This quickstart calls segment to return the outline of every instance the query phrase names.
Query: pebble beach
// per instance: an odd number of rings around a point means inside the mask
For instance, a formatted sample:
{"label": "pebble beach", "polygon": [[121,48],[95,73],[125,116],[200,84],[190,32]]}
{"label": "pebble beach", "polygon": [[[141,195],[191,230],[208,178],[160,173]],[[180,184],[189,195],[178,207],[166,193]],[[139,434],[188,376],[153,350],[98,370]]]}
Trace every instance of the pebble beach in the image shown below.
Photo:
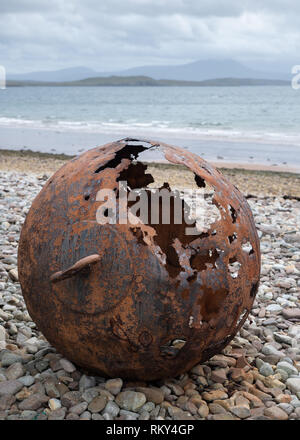
{"label": "pebble beach", "polygon": [[[222,352],[204,363],[196,365],[192,370],[181,376],[151,383],[126,381],[121,378],[108,379],[92,375],[73,364],[48,343],[28,314],[18,281],[17,262],[18,241],[23,222],[34,198],[51,175],[69,159],[67,156],[0,150],[0,408],[0,420],[225,420],[300,420],[300,175],[291,173],[236,169],[220,169],[240,190],[247,198],[253,213],[261,243],[262,265],[260,286],[251,312],[242,329]],[[168,170],[168,181],[183,187],[188,179],[183,172]],[[157,173],[166,174],[165,164],[150,164],[148,168],[154,167]]]}

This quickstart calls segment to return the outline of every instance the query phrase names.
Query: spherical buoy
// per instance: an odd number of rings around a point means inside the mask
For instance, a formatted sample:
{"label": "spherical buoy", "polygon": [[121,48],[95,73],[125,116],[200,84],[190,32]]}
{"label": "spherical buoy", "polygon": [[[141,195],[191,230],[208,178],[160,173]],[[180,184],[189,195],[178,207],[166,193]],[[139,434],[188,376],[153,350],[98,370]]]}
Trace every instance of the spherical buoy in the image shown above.
{"label": "spherical buoy", "polygon": [[[179,375],[221,351],[240,329],[249,314],[258,288],[260,272],[260,257],[259,242],[251,210],[245,198],[215,167],[189,151],[157,142],[126,139],[92,149],[69,161],[50,178],[34,201],[23,226],[19,245],[18,268],[22,290],[30,315],[49,342],[61,353],[79,366],[99,375],[141,380],[152,380]],[[172,188],[168,181],[168,172],[163,172],[163,184],[157,185],[146,164],[139,161],[139,155],[150,149],[161,151],[167,162],[189,171],[194,189],[185,196],[182,189]]]}

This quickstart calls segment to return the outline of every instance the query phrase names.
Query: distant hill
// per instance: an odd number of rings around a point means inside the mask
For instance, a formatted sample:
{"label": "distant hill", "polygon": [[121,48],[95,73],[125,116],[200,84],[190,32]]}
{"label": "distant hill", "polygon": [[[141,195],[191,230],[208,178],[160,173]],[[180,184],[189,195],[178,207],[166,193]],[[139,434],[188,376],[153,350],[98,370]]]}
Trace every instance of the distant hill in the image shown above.
{"label": "distant hill", "polygon": [[47,71],[33,72],[22,74],[7,74],[7,80],[24,81],[37,81],[50,82],[73,81],[80,80],[86,78],[98,76],[98,73],[91,69],[84,67],[76,67],[72,68],[68,68],[55,71]]}
{"label": "distant hill", "polygon": [[26,81],[31,80],[35,81],[58,82],[73,81],[82,80],[86,78],[94,78],[114,76],[117,77],[123,76],[128,77],[146,76],[157,80],[164,79],[191,81],[201,81],[213,78],[241,78],[246,79],[250,78],[263,79],[271,79],[290,80],[290,73],[283,74],[282,72],[268,72],[253,70],[234,60],[229,59],[221,60],[209,59],[211,60],[200,60],[185,64],[177,65],[161,66],[157,65],[153,66],[142,66],[114,72],[96,72],[95,70],[83,67],[77,67],[51,71],[34,72],[23,74],[7,74],[7,80]]}
{"label": "distant hill", "polygon": [[285,77],[280,73],[264,72],[253,70],[234,60],[229,59],[227,60],[202,60],[182,65],[168,66],[147,66],[128,69],[119,74],[128,76],[135,75],[146,75],[156,79],[170,79],[196,81],[200,81],[215,78],[242,78],[246,79],[250,78],[265,79],[281,79],[288,80],[289,76]]}
{"label": "distant hill", "polygon": [[77,86],[88,87],[95,86],[99,87],[104,86],[156,86],[160,87],[181,86],[206,87],[209,86],[253,86],[278,85],[290,85],[290,81],[277,80],[242,78],[219,78],[201,81],[160,80],[158,80],[145,76],[130,76],[126,77],[120,76],[112,76],[108,77],[103,77],[89,78],[76,81],[54,82],[28,81],[7,81],[7,87],[19,87],[32,86],[36,87],[40,86],[55,87],[72,87]]}

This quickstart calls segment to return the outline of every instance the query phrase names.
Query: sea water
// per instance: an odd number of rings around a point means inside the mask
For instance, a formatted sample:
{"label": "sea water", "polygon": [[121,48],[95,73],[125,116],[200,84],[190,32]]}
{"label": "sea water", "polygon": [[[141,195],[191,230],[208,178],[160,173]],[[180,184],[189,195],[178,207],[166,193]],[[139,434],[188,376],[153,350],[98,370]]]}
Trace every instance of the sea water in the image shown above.
{"label": "sea water", "polygon": [[179,145],[210,159],[229,161],[295,165],[300,166],[300,92],[288,86],[244,86],[240,87],[9,87],[0,91],[0,148],[32,149],[33,150],[74,154],[103,143],[125,137],[140,137],[153,139]]}

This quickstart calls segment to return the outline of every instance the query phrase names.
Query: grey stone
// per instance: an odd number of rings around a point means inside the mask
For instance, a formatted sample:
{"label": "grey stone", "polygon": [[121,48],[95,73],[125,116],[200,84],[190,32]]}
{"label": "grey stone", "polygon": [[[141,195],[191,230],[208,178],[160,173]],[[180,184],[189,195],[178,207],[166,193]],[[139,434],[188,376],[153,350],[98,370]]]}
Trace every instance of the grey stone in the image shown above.
{"label": "grey stone", "polygon": [[67,386],[61,382],[57,382],[59,383],[55,384],[55,388],[58,390],[59,394],[60,398],[61,397],[67,393],[69,392],[69,390]]}
{"label": "grey stone", "polygon": [[36,358],[34,359],[38,359],[42,358],[49,353],[51,353],[55,352],[55,349],[52,347],[48,346],[48,347],[43,348],[36,352],[34,356]]}
{"label": "grey stone", "polygon": [[96,382],[95,377],[91,376],[88,376],[84,375],[80,378],[79,385],[79,390],[82,391],[86,390],[86,389],[94,387],[96,384]]}
{"label": "grey stone", "polygon": [[49,367],[49,362],[44,360],[42,360],[35,363],[35,368],[40,372],[41,372],[45,370]]}
{"label": "grey stone", "polygon": [[293,365],[293,363],[292,359],[288,357],[285,357],[280,361],[287,362],[291,365]]}
{"label": "grey stone", "polygon": [[139,414],[131,411],[122,409],[121,411],[120,409],[120,415],[124,417],[125,420],[137,420],[139,418]]}
{"label": "grey stone", "polygon": [[282,311],[282,315],[283,315],[285,319],[291,320],[300,321],[300,308],[292,308],[290,309],[285,309]]}
{"label": "grey stone", "polygon": [[79,420],[79,416],[77,414],[73,413],[69,413],[68,415],[67,413],[66,420]]}
{"label": "grey stone", "polygon": [[286,371],[286,373],[290,376],[294,374],[294,375],[298,375],[298,370],[292,365],[288,362],[284,361],[282,361],[277,364],[277,368],[282,370]]}
{"label": "grey stone", "polygon": [[162,403],[163,399],[164,401],[164,396],[163,392],[160,388],[154,387],[138,387],[137,386],[136,391],[143,393],[146,397],[147,401],[154,402],[152,403],[158,404]]}
{"label": "grey stone", "polygon": [[86,411],[82,413],[80,417],[80,420],[90,420],[92,417],[91,413],[88,411]]}
{"label": "grey stone", "polygon": [[266,377],[274,374],[274,373],[273,369],[271,365],[267,363],[263,363],[259,369],[260,374],[261,374]]}
{"label": "grey stone", "polygon": [[0,382],[0,396],[7,395],[5,394],[13,395],[15,394],[23,388],[23,384],[20,382],[16,380],[6,380],[8,381]]}
{"label": "grey stone", "polygon": [[90,403],[94,398],[98,396],[99,392],[99,390],[91,389],[87,389],[82,393],[82,397],[86,402]]}
{"label": "grey stone", "polygon": [[116,402],[120,408],[121,408],[128,411],[135,411],[142,407],[146,402],[146,397],[143,393],[131,391],[124,391],[120,393],[119,393],[116,398]]}
{"label": "grey stone", "polygon": [[71,391],[66,393],[61,396],[61,399],[62,405],[68,408],[69,408],[78,404],[81,400],[81,393],[77,391]]}
{"label": "grey stone", "polygon": [[148,420],[150,419],[150,415],[147,411],[143,411],[139,413],[141,414],[140,415],[138,419],[141,420]]}
{"label": "grey stone", "polygon": [[51,379],[49,379],[44,382],[45,391],[48,396],[53,398],[57,398],[60,397],[60,394],[56,386],[55,380]]}
{"label": "grey stone", "polygon": [[20,418],[23,420],[35,420],[37,416],[37,412],[32,410],[25,410],[21,412]]}
{"label": "grey stone", "polygon": [[0,341],[5,341],[6,339],[6,332],[5,328],[1,325],[0,326]]}
{"label": "grey stone", "polygon": [[281,403],[277,405],[277,406],[283,410],[289,415],[293,412],[294,409],[293,406],[287,403]]}
{"label": "grey stone", "polygon": [[62,404],[61,406],[61,402],[60,400],[55,398],[51,398],[50,400],[49,398],[48,404],[49,408],[53,411],[57,409],[61,408]]}
{"label": "grey stone", "polygon": [[292,345],[292,341],[293,339],[289,336],[280,333],[274,332],[274,336],[275,340],[281,343],[286,343],[284,344]]}
{"label": "grey stone", "polygon": [[251,414],[250,409],[245,406],[241,406],[243,405],[239,406],[234,406],[230,408],[229,409],[231,413],[240,418],[244,419],[248,417],[250,417]]}
{"label": "grey stone", "polygon": [[45,389],[43,384],[39,381],[38,381],[30,387],[30,391],[33,393],[38,393],[42,395],[46,394],[45,393]]}
{"label": "grey stone", "polygon": [[283,309],[282,308],[280,305],[276,304],[271,304],[267,306],[266,309],[267,311],[272,312],[279,312]]}
{"label": "grey stone", "polygon": [[97,413],[102,411],[105,407],[107,403],[107,397],[104,395],[100,395],[96,397],[89,403],[88,408],[88,410],[93,413]]}
{"label": "grey stone", "polygon": [[295,408],[300,408],[300,400],[296,397],[295,397],[291,400],[290,404]]}
{"label": "grey stone", "polygon": [[[92,420],[109,420],[105,418],[105,416],[109,415],[107,413],[102,416],[101,414],[97,413],[93,413],[92,416]],[[110,420],[112,419],[108,419]]]}
{"label": "grey stone", "polygon": [[19,278],[18,277],[18,273],[17,269],[11,269],[9,272],[10,277],[13,281],[17,282]]}
{"label": "grey stone", "polygon": [[18,378],[18,381],[22,383],[23,383],[24,386],[28,387],[32,385],[35,381],[35,380],[32,376],[28,375],[27,376],[23,376]]}
{"label": "grey stone", "polygon": [[289,377],[287,372],[285,370],[279,369],[277,369],[275,370],[276,374],[280,374],[282,380],[285,382],[288,378]]}
{"label": "grey stone", "polygon": [[155,408],[155,404],[152,402],[146,402],[139,410],[140,414],[143,411],[151,413],[150,412]]}
{"label": "grey stone", "polygon": [[112,401],[109,401],[106,405],[104,411],[103,410],[104,415],[106,413],[110,414],[113,418],[118,416],[120,409],[116,403]]}
{"label": "grey stone", "polygon": [[13,405],[16,400],[15,396],[7,394],[0,397],[0,411],[8,410]]}
{"label": "grey stone", "polygon": [[[298,378],[291,378],[287,379],[286,384],[289,390],[296,394],[300,392],[300,377]],[[1,387],[1,382],[0,385]]]}
{"label": "grey stone", "polygon": [[22,357],[18,355],[8,351],[6,352],[5,352],[1,360],[1,363],[2,367],[8,367],[13,364],[17,362],[21,362],[22,364]]}
{"label": "grey stone", "polygon": [[265,344],[262,349],[261,352],[266,355],[272,355],[278,357],[278,359],[280,359],[284,357],[284,354],[280,351],[276,349],[273,345],[269,344]]}
{"label": "grey stone", "polygon": [[25,326],[20,328],[19,329],[20,334],[22,334],[26,336],[28,338],[30,338],[32,335],[32,330],[28,327]]}
{"label": "grey stone", "polygon": [[215,414],[223,414],[227,413],[227,412],[224,407],[219,404],[213,403],[208,404],[210,413]]}
{"label": "grey stone", "polygon": [[19,414],[10,414],[8,415],[7,415],[6,419],[9,420],[21,420],[21,415]]}
{"label": "grey stone", "polygon": [[123,385],[123,380],[120,378],[114,378],[116,379],[111,379],[107,380],[105,384],[105,388],[112,394],[115,395],[119,394]]}
{"label": "grey stone", "polygon": [[64,358],[61,358],[59,362],[64,370],[69,373],[74,373],[72,372],[76,371],[76,367],[68,360]]}
{"label": "grey stone", "polygon": [[48,416],[48,420],[63,420],[65,418],[66,410],[65,408],[60,408],[56,410],[50,412]]}
{"label": "grey stone", "polygon": [[19,409],[24,410],[36,410],[44,405],[48,400],[48,398],[43,394],[37,393],[31,395],[22,401],[19,405]]}
{"label": "grey stone", "polygon": [[80,415],[86,410],[88,405],[87,402],[81,402],[74,406],[69,409],[69,412],[72,413],[79,415]]}
{"label": "grey stone", "polygon": [[24,369],[23,365],[19,362],[16,362],[8,367],[5,373],[8,380],[14,380],[20,378],[24,373]]}

